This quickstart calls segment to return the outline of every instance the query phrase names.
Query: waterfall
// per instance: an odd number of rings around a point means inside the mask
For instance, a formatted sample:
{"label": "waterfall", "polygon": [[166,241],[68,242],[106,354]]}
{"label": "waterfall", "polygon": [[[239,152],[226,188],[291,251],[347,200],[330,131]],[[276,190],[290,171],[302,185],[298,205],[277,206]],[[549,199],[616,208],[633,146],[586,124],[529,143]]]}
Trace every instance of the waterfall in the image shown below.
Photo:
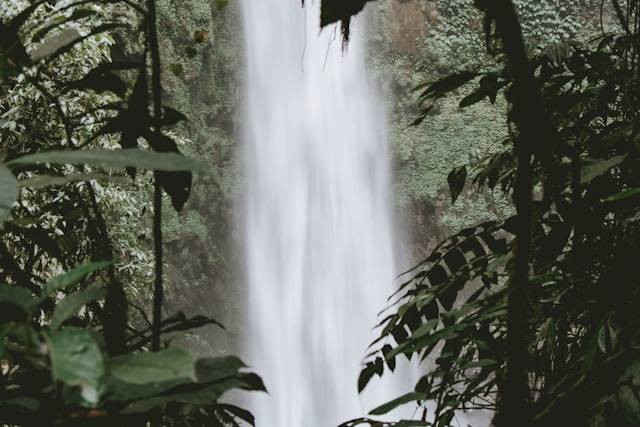
{"label": "waterfall", "polygon": [[361,397],[357,392],[357,380],[368,344],[376,337],[372,328],[393,289],[394,261],[389,159],[383,106],[367,73],[362,19],[355,22],[348,49],[344,52],[338,28],[319,29],[319,1],[307,1],[307,8],[301,8],[299,0],[242,0],[246,55],[245,116],[243,128],[245,189],[244,222],[247,270],[249,331],[245,352],[252,367],[263,377],[270,394],[256,397],[250,406],[256,417],[258,427],[332,427],[351,418],[363,416],[373,407],[401,393],[393,384],[372,384]]}

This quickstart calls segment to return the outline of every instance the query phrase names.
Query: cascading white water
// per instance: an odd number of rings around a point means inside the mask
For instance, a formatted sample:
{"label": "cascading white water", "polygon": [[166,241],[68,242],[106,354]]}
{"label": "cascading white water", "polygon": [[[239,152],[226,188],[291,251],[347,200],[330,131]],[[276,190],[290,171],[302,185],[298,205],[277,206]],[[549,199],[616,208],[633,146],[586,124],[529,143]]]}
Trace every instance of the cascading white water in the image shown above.
{"label": "cascading white water", "polygon": [[246,179],[245,245],[249,286],[249,334],[246,352],[252,366],[264,379],[270,394],[256,397],[251,406],[259,427],[332,427],[351,418],[362,416],[371,408],[401,393],[388,383],[366,390],[364,396],[358,396],[356,383],[367,346],[374,337],[372,327],[392,290],[394,273],[389,163],[384,111],[367,75],[361,20],[356,22],[347,51],[343,52],[338,29],[319,30],[319,2],[308,0],[306,8],[300,8],[300,0],[242,0],[247,57],[244,172]]}

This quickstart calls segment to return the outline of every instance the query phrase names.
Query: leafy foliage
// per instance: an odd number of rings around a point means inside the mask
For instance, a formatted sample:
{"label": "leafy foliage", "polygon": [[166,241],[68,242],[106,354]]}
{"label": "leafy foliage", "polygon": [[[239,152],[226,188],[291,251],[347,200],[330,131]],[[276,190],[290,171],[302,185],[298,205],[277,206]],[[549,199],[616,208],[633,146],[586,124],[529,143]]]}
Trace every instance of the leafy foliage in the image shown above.
{"label": "leafy foliage", "polygon": [[[37,2],[20,4],[0,21],[0,115],[3,161],[0,165],[0,221],[5,223],[0,244],[0,358],[2,365],[0,399],[0,420],[11,425],[148,425],[227,425],[254,424],[252,415],[240,408],[219,402],[219,398],[230,389],[265,391],[262,381],[235,357],[198,359],[178,347],[169,346],[162,338],[217,322],[201,316],[189,318],[182,313],[161,319],[161,298],[155,298],[154,317],[150,322],[141,308],[139,321],[132,322],[128,315],[127,276],[115,268],[114,246],[97,194],[105,189],[94,180],[116,181],[126,179],[120,168],[138,181],[146,169],[153,173],[156,190],[163,189],[177,210],[182,209],[190,193],[194,172],[203,170],[198,162],[184,157],[169,129],[187,118],[177,110],[160,105],[158,45],[152,39],[155,27],[154,0],[144,6],[125,0],[98,6],[98,2],[63,3]],[[155,227],[156,295],[162,292],[162,230]],[[135,38],[140,35],[142,54],[127,52],[113,37]],[[162,203],[154,204],[154,223],[161,224]],[[82,56],[85,49],[101,52],[95,62]]]}

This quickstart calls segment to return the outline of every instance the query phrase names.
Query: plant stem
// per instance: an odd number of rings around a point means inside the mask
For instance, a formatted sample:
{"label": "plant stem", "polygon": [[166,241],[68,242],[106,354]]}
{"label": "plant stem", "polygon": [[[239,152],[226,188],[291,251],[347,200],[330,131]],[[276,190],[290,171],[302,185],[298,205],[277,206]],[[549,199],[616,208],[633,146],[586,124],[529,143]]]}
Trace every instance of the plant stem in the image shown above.
{"label": "plant stem", "polygon": [[[160,349],[160,340],[162,307],[164,295],[163,286],[163,258],[162,235],[162,190],[156,173],[154,180],[154,218],[153,225],[155,260],[155,274],[153,308],[153,323],[151,348],[154,352]],[[147,0],[148,18],[148,45],[151,56],[152,70],[153,118],[154,132],[161,133],[162,99],[160,57],[157,30],[157,17],[155,0]]]}

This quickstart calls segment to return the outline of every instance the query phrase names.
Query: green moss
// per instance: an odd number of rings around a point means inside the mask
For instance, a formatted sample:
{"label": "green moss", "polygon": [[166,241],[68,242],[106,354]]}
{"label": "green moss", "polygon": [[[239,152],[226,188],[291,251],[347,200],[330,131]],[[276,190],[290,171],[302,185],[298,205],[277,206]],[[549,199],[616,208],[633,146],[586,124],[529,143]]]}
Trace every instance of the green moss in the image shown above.
{"label": "green moss", "polygon": [[187,211],[182,214],[178,214],[168,206],[166,207],[163,223],[164,231],[163,237],[165,242],[169,243],[184,239],[188,239],[207,240],[208,232],[206,222],[199,212],[192,210]]}
{"label": "green moss", "polygon": [[[206,162],[210,167],[206,173],[198,177],[184,215],[187,223],[184,228],[174,227],[173,241],[191,242],[195,239],[203,243],[208,235],[220,235],[220,230],[228,229],[230,208],[233,203],[236,176],[235,141],[233,136],[238,87],[239,63],[241,48],[237,34],[240,30],[236,21],[238,5],[200,0],[162,0],[159,4],[163,53],[166,59],[167,70],[163,73],[163,86],[166,92],[165,98],[170,105],[186,114],[190,121],[176,129],[177,134],[191,141],[182,147],[183,151]],[[167,66],[172,63],[180,63],[184,71],[183,75],[177,76],[171,73]],[[195,41],[193,35],[196,30],[205,32],[208,36],[200,44]],[[197,53],[191,57],[185,53],[194,47]],[[209,232],[201,232],[204,226]],[[226,267],[218,265],[213,269]]]}
{"label": "green moss", "polygon": [[[488,219],[509,215],[514,211],[504,194],[477,194],[473,191],[464,192],[455,206],[450,205],[446,177],[454,167],[473,165],[486,156],[503,150],[502,142],[507,134],[505,113],[507,106],[501,96],[494,105],[484,101],[461,111],[457,104],[469,91],[471,86],[462,89],[454,96],[439,101],[430,115],[417,127],[409,126],[419,111],[418,99],[412,89],[422,83],[436,80],[457,70],[470,69],[491,69],[497,66],[486,50],[481,15],[473,6],[473,0],[447,0],[436,3],[420,1],[423,10],[437,10],[437,20],[433,25],[433,16],[424,16],[424,23],[428,31],[427,37],[416,44],[416,52],[404,52],[394,44],[392,29],[400,24],[392,22],[391,10],[396,0],[379,1],[371,18],[371,27],[378,29],[369,39],[371,51],[370,63],[389,102],[390,120],[390,136],[396,171],[396,201],[402,207],[415,207],[425,203],[436,209],[437,223],[443,228],[454,231]],[[588,0],[573,0],[558,2],[531,0],[520,0],[516,2],[530,50],[543,49],[541,41],[555,44],[588,34],[595,28],[594,11]],[[417,209],[416,215],[420,215],[425,209]]]}

